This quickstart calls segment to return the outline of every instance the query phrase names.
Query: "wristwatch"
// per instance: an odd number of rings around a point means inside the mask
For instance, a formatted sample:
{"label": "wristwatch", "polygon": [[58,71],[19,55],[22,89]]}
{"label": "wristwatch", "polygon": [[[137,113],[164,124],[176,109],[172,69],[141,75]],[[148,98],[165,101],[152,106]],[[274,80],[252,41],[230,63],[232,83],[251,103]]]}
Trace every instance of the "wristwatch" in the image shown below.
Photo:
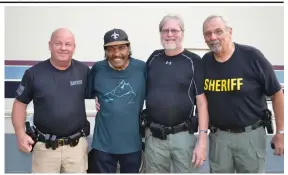
{"label": "wristwatch", "polygon": [[284,130],[279,130],[275,133],[278,134],[283,134],[284,136]]}

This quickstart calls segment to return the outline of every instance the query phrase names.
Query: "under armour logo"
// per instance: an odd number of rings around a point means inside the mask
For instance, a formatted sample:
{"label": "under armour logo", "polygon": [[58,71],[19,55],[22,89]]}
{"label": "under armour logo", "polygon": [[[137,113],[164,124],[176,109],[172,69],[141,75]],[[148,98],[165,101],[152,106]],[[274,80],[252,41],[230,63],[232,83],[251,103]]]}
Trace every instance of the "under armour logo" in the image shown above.
{"label": "under armour logo", "polygon": [[119,36],[120,35],[114,32],[111,36],[115,41]]}
{"label": "under armour logo", "polygon": [[172,61],[168,62],[170,61],[166,61],[166,65],[167,64],[171,65],[172,63]]}

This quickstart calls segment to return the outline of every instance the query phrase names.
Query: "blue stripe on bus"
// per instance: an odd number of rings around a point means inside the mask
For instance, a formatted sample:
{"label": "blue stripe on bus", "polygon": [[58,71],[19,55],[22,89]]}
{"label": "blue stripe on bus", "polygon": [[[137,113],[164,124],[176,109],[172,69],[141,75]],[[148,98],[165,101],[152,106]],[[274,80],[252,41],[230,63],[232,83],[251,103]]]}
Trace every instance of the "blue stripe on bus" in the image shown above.
{"label": "blue stripe on bus", "polygon": [[284,72],[285,71],[281,70],[282,71],[279,70],[275,71],[276,76],[279,82],[283,84],[284,82]]}
{"label": "blue stripe on bus", "polygon": [[25,66],[5,66],[5,79],[22,79],[23,76],[25,71],[29,68],[31,67]]}

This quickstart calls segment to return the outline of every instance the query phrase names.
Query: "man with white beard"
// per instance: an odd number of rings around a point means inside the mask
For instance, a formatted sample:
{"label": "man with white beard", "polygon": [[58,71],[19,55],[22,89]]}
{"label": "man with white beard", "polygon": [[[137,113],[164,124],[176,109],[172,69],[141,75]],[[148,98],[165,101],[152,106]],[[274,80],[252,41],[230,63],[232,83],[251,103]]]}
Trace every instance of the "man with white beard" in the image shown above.
{"label": "man with white beard", "polygon": [[[146,173],[170,173],[170,165],[173,165],[173,170],[178,173],[190,173],[197,172],[198,168],[202,166],[206,158],[207,133],[208,123],[207,101],[204,92],[204,76],[201,58],[196,54],[189,51],[183,48],[182,43],[184,35],[184,24],[182,20],[179,16],[166,15],[161,21],[159,25],[159,30],[162,44],[164,49],[154,51],[146,62],[148,71],[146,105],[149,124],[145,136],[145,169]],[[193,115],[195,98],[199,115],[199,132],[198,130],[198,120]],[[193,133],[198,131],[199,133],[198,142],[196,145],[197,138]]]}

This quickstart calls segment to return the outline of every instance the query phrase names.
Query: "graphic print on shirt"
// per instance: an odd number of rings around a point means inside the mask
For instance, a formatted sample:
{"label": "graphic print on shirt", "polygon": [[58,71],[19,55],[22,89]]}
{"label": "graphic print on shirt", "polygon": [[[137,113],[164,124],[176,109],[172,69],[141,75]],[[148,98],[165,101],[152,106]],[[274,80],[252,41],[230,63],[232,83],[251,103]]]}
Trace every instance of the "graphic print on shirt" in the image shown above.
{"label": "graphic print on shirt", "polygon": [[117,86],[112,90],[104,95],[105,99],[105,103],[106,102],[108,103],[121,98],[121,99],[126,98],[128,104],[133,103],[135,103],[136,94],[133,90],[132,86],[127,82],[126,84],[125,80],[122,80],[119,84],[118,86]]}

